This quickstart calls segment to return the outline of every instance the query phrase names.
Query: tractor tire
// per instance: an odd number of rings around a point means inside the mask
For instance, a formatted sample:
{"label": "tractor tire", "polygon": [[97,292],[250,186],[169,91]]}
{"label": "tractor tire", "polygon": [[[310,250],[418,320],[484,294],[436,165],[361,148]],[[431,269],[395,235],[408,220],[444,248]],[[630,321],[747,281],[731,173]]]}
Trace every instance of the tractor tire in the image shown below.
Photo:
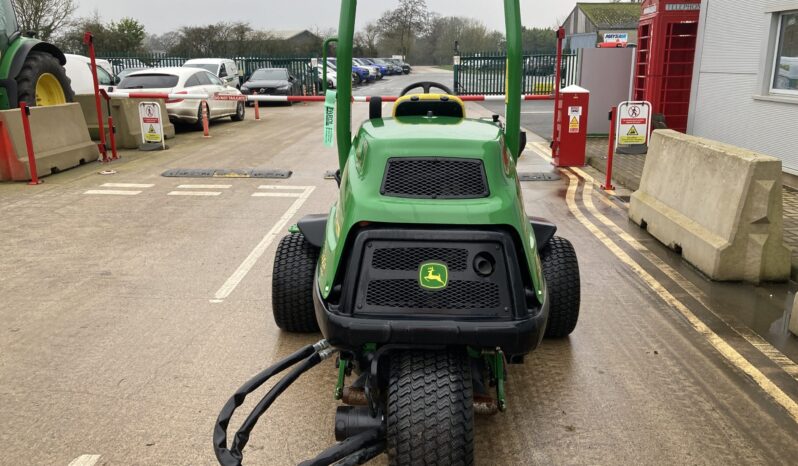
{"label": "tractor tire", "polygon": [[399,351],[391,354],[387,403],[387,452],[390,466],[450,465],[469,466],[474,464],[473,390],[470,362],[467,355],[451,352],[413,351]]}
{"label": "tractor tire", "polygon": [[547,283],[550,311],[547,327],[545,333],[545,338],[563,338],[571,334],[575,329],[578,322],[581,298],[579,265],[575,251],[571,243],[566,239],[554,236],[543,250],[541,254],[543,273]]}
{"label": "tractor tire", "polygon": [[239,122],[244,120],[246,115],[246,111],[245,104],[244,102],[238,102],[237,105],[236,109],[236,113],[231,116],[231,120],[235,122]]}
{"label": "tractor tire", "polygon": [[295,333],[315,333],[320,331],[316,318],[313,297],[314,275],[319,256],[319,249],[309,243],[301,233],[293,233],[284,237],[278,245],[274,263],[272,283],[272,308],[274,319],[278,327],[288,332]]}
{"label": "tractor tire", "polygon": [[37,96],[37,85],[41,77],[48,74],[53,76],[63,92],[63,102],[51,102],[50,105],[74,102],[74,93],[71,87],[71,81],[68,77],[64,68],[56,57],[48,53],[39,51],[31,51],[25,60],[23,67],[16,79],[18,87],[18,98],[19,102],[25,102],[29,106],[46,105],[48,102],[42,102],[42,96]]}

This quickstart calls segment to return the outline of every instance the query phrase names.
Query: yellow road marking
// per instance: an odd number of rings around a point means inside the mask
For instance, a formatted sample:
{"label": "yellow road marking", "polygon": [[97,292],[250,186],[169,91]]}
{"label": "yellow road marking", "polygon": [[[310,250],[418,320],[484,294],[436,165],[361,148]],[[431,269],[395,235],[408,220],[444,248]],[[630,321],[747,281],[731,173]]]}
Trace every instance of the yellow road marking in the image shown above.
{"label": "yellow road marking", "polygon": [[564,172],[570,180],[566,200],[569,209],[579,222],[607,247],[619,260],[634,270],[649,287],[654,291],[669,305],[680,313],[697,332],[701,335],[728,361],[734,366],[746,374],[770,397],[785,409],[794,422],[798,423],[798,404],[777,386],[759,370],[707,326],[681,302],[676,298],[660,283],[612,241],[596,226],[588,220],[578,207],[576,203],[576,194],[578,186],[578,177],[565,169]]}
{"label": "yellow road marking", "polygon": [[[798,365],[763,338],[748,328],[734,323],[724,316],[715,312],[709,304],[706,295],[691,282],[630,235],[619,227],[595,207],[592,198],[594,179],[582,171],[579,175],[586,181],[583,196],[583,201],[588,210],[602,223],[607,226],[624,241],[631,246],[681,287],[692,297],[706,308],[714,316],[720,320],[798,382]],[[613,208],[620,209],[617,205],[610,203]]]}

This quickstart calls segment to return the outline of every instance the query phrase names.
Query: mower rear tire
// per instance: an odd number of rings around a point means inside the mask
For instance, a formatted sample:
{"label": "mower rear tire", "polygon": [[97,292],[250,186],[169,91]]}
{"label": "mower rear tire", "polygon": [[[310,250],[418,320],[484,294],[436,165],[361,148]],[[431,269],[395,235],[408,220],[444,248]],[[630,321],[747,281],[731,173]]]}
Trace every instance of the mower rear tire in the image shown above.
{"label": "mower rear tire", "polygon": [[286,331],[294,333],[314,333],[319,332],[319,327],[316,319],[313,298],[314,275],[319,256],[319,249],[309,243],[301,233],[293,233],[284,237],[278,245],[274,263],[272,283],[272,307],[274,319],[278,327]]}
{"label": "mower rear tire", "polygon": [[387,403],[387,452],[390,466],[451,465],[469,466],[474,463],[473,394],[470,360],[465,354],[442,351],[399,351],[391,354]]}
{"label": "mower rear tire", "polygon": [[546,280],[549,299],[550,312],[545,334],[545,338],[563,338],[571,334],[575,329],[578,322],[581,296],[579,266],[575,251],[571,243],[566,239],[554,236],[543,250],[541,254],[543,273]]}

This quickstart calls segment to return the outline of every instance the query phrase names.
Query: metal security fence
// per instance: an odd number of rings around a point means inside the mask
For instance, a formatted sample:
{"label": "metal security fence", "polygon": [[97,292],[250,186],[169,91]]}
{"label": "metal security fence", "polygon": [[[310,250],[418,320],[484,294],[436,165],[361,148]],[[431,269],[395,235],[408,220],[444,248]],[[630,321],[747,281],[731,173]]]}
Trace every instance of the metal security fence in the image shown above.
{"label": "metal security fence", "polygon": [[[460,56],[454,60],[459,63],[454,65],[454,80],[455,92],[460,95],[500,95],[505,94],[506,71],[506,55],[497,53],[474,53]],[[523,83],[523,93],[534,95],[547,95],[552,93],[554,88],[557,54],[550,55],[528,55],[524,56]],[[563,55],[561,82],[562,87],[577,84],[578,62],[578,56],[574,54]]]}
{"label": "metal security fence", "polygon": [[[318,73],[313,65],[314,57],[283,57],[252,56],[248,57],[230,57],[237,63],[242,83],[248,79],[254,71],[260,68],[287,68],[296,79],[295,88],[295,94],[314,95],[318,92],[319,86]],[[108,60],[113,67],[114,73],[117,74],[126,69],[173,67],[181,67],[187,61],[194,57],[180,57],[157,53],[146,54],[102,53],[97,58]]]}

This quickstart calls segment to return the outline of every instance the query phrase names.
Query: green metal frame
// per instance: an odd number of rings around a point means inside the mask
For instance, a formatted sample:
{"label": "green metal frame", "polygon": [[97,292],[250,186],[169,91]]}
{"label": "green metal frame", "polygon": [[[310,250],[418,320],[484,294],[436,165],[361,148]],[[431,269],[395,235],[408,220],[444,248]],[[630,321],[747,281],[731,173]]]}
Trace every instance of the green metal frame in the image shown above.
{"label": "green metal frame", "polygon": [[323,81],[322,85],[323,93],[326,94],[328,88],[327,73],[327,67],[329,44],[334,42],[338,42],[338,37],[330,37],[324,41],[323,45],[322,56],[322,63],[323,75],[322,79]]}
{"label": "green metal frame", "polygon": [[[517,161],[520,145],[520,122],[523,58],[520,0],[504,0],[507,47],[507,91],[505,137],[512,158]],[[343,170],[352,147],[351,112],[352,90],[351,76],[347,74],[337,73],[337,127],[336,132],[338,144],[339,168]],[[357,0],[342,0],[342,4],[339,22],[338,37],[337,64],[351,64],[357,7]]]}

